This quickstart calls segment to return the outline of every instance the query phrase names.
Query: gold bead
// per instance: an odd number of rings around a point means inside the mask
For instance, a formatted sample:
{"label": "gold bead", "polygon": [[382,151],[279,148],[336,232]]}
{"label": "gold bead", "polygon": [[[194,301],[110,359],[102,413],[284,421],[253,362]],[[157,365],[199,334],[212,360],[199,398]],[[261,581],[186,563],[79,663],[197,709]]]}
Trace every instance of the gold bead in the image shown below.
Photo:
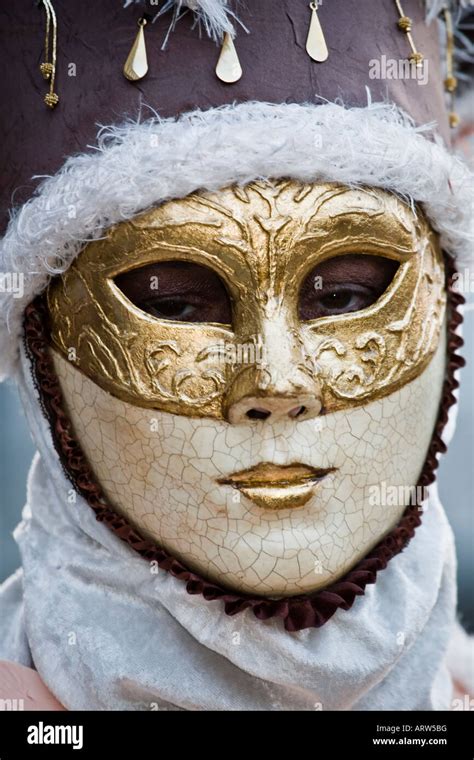
{"label": "gold bead", "polygon": [[423,63],[424,59],[424,57],[422,53],[418,52],[415,52],[410,54],[409,58],[410,62],[415,64],[416,67],[421,67]]}
{"label": "gold bead", "polygon": [[52,92],[54,93],[47,93],[44,98],[44,102],[48,107],[53,108],[56,106],[59,101],[59,97],[56,93]]}
{"label": "gold bead", "polygon": [[53,72],[53,67],[52,63],[46,62],[44,62],[40,64],[40,70],[43,77],[46,80],[50,79],[51,76]]}
{"label": "gold bead", "polygon": [[406,33],[410,32],[412,28],[412,20],[410,17],[406,16],[401,16],[398,21],[398,25],[399,29]]}
{"label": "gold bead", "polygon": [[449,76],[444,80],[444,84],[445,88],[448,92],[453,92],[456,90],[458,82],[457,78],[453,76]]}
{"label": "gold bead", "polygon": [[460,118],[458,114],[454,112],[450,112],[449,115],[449,123],[451,128],[456,128],[460,123]]}

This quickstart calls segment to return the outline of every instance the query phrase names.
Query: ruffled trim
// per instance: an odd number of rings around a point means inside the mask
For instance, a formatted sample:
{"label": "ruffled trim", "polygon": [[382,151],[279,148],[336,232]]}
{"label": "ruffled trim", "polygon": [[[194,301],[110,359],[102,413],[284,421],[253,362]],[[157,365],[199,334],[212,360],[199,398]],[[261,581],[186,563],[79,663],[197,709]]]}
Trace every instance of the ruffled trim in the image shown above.
{"label": "ruffled trim", "polygon": [[[25,310],[24,334],[25,346],[32,365],[33,377],[44,413],[49,422],[55,447],[66,475],[80,494],[94,511],[98,521],[105,523],[113,532],[149,562],[156,562],[159,567],[185,583],[188,594],[201,594],[206,601],[220,600],[224,604],[225,614],[234,615],[250,608],[257,619],[264,620],[274,617],[281,617],[287,631],[297,631],[313,627],[318,628],[328,621],[338,609],[349,610],[357,597],[364,594],[367,585],[375,583],[378,572],[384,569],[390,560],[404,549],[421,523],[422,507],[419,503],[407,507],[398,525],[341,579],[326,588],[310,594],[277,599],[235,593],[210,581],[191,571],[180,561],[148,539],[144,539],[129,522],[110,507],[74,435],[71,423],[64,409],[61,389],[49,351],[48,315],[44,297],[39,295]],[[453,391],[460,385],[454,373],[466,363],[457,353],[464,341],[455,333],[463,318],[457,309],[465,300],[454,288],[453,279],[456,269],[452,257],[445,256],[449,314],[448,331],[448,364],[438,416],[428,453],[417,484],[420,488],[427,488],[435,479],[435,472],[438,466],[438,455],[447,451],[441,437],[448,418],[448,411],[456,401]],[[417,488],[416,494],[424,492]]]}

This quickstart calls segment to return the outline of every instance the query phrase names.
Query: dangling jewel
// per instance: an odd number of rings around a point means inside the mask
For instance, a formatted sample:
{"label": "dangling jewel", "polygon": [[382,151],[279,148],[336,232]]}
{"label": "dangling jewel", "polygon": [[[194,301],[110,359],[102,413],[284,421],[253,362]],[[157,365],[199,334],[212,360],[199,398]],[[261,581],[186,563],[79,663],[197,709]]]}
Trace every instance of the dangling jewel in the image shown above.
{"label": "dangling jewel", "polygon": [[242,69],[233,40],[229,33],[225,33],[221,51],[215,70],[218,78],[225,83],[235,83],[242,77]]}
{"label": "dangling jewel", "polygon": [[413,66],[420,69],[424,66],[424,55],[417,50],[412,34],[413,19],[406,15],[402,7],[400,0],[394,0],[399,16],[397,24],[400,31],[405,34],[412,53],[408,57],[408,59]]}
{"label": "dangling jewel", "polygon": [[53,65],[49,60],[50,38],[51,16],[51,9],[50,5],[47,1],[43,0],[43,5],[46,16],[46,23],[45,40],[44,51],[45,61],[40,64],[40,70],[42,75],[45,80],[49,80],[53,71]]}
{"label": "dangling jewel", "polygon": [[317,12],[318,4],[316,0],[315,2],[311,2],[309,6],[312,12],[310,25],[306,43],[306,50],[309,56],[316,62],[323,62],[327,60],[328,56],[328,50]]}
{"label": "dangling jewel", "polygon": [[40,65],[40,70],[44,79],[49,82],[49,91],[44,97],[44,103],[53,110],[59,101],[59,96],[54,90],[56,74],[57,52],[57,20],[55,11],[53,6],[51,0],[42,0],[42,4],[46,14],[45,52],[44,50],[45,60]]}
{"label": "dangling jewel", "polygon": [[125,63],[123,70],[124,76],[131,81],[136,81],[141,79],[148,73],[148,66],[146,49],[144,31],[144,27],[147,22],[145,18],[141,18],[138,22],[139,29],[132,47]]}
{"label": "dangling jewel", "polygon": [[49,80],[50,79],[53,72],[53,67],[52,63],[48,62],[44,62],[40,64],[40,70],[42,75],[45,80]]}
{"label": "dangling jewel", "polygon": [[449,98],[450,105],[449,118],[450,127],[454,129],[458,127],[460,123],[460,116],[454,111],[455,103],[455,95],[458,85],[458,81],[455,75],[455,61],[454,57],[455,47],[454,33],[452,17],[450,10],[446,7],[443,11],[444,12],[446,32],[446,77],[444,81],[444,86]]}
{"label": "dangling jewel", "polygon": [[50,108],[54,108],[57,104],[59,102],[59,98],[58,94],[52,91],[47,93],[44,97],[44,103]]}

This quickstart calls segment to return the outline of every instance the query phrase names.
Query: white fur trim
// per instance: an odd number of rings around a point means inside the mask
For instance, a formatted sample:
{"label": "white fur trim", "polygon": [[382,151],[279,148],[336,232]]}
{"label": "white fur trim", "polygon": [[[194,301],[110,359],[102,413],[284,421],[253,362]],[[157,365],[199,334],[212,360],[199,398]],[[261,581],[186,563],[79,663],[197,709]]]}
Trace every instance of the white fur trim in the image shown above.
{"label": "white fur trim", "polygon": [[[229,9],[227,0],[167,0],[157,15],[159,16],[170,10],[173,12],[172,21],[168,32],[173,31],[177,22],[181,17],[183,10],[189,9],[193,11],[196,21],[200,28],[202,27],[210,38],[217,42],[221,41],[225,33],[229,33],[231,37],[235,37],[236,33],[236,29],[233,20],[238,21],[234,13]],[[162,47],[166,46],[167,35]]]}
{"label": "white fur trim", "polygon": [[[59,173],[45,180],[36,193],[14,216],[0,245],[0,332],[0,378],[13,373],[16,364],[24,307],[47,286],[50,276],[65,271],[88,240],[99,237],[110,226],[169,199],[184,196],[199,189],[215,190],[233,183],[244,184],[259,178],[291,177],[305,182],[318,180],[383,187],[392,190],[412,203],[420,202],[440,235],[443,248],[467,262],[472,254],[472,197],[473,177],[468,168],[441,145],[425,137],[426,130],[414,126],[412,121],[392,105],[372,104],[365,108],[349,108],[329,103],[323,105],[273,104],[254,102],[185,114],[177,119],[156,119],[101,129],[96,150],[69,158]],[[2,292],[2,278],[16,272],[24,274],[24,291],[21,297]]]}

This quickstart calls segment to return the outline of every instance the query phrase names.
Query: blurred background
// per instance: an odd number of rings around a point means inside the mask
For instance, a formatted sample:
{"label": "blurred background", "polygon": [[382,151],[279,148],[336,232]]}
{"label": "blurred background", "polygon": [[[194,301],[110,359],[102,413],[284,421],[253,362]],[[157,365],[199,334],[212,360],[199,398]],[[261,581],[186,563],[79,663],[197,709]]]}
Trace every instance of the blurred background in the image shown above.
{"label": "blurred background", "polygon": [[[461,619],[468,630],[474,633],[474,511],[473,505],[474,479],[474,293],[468,297],[465,316],[464,331],[465,344],[463,354],[467,360],[467,365],[462,372],[456,434],[446,454],[442,459],[438,473],[438,481],[441,498],[455,533],[458,559],[459,609]],[[19,554],[11,533],[20,518],[26,494],[26,478],[34,449],[16,391],[12,386],[4,384],[0,386],[0,557],[0,582],[19,566]]]}

